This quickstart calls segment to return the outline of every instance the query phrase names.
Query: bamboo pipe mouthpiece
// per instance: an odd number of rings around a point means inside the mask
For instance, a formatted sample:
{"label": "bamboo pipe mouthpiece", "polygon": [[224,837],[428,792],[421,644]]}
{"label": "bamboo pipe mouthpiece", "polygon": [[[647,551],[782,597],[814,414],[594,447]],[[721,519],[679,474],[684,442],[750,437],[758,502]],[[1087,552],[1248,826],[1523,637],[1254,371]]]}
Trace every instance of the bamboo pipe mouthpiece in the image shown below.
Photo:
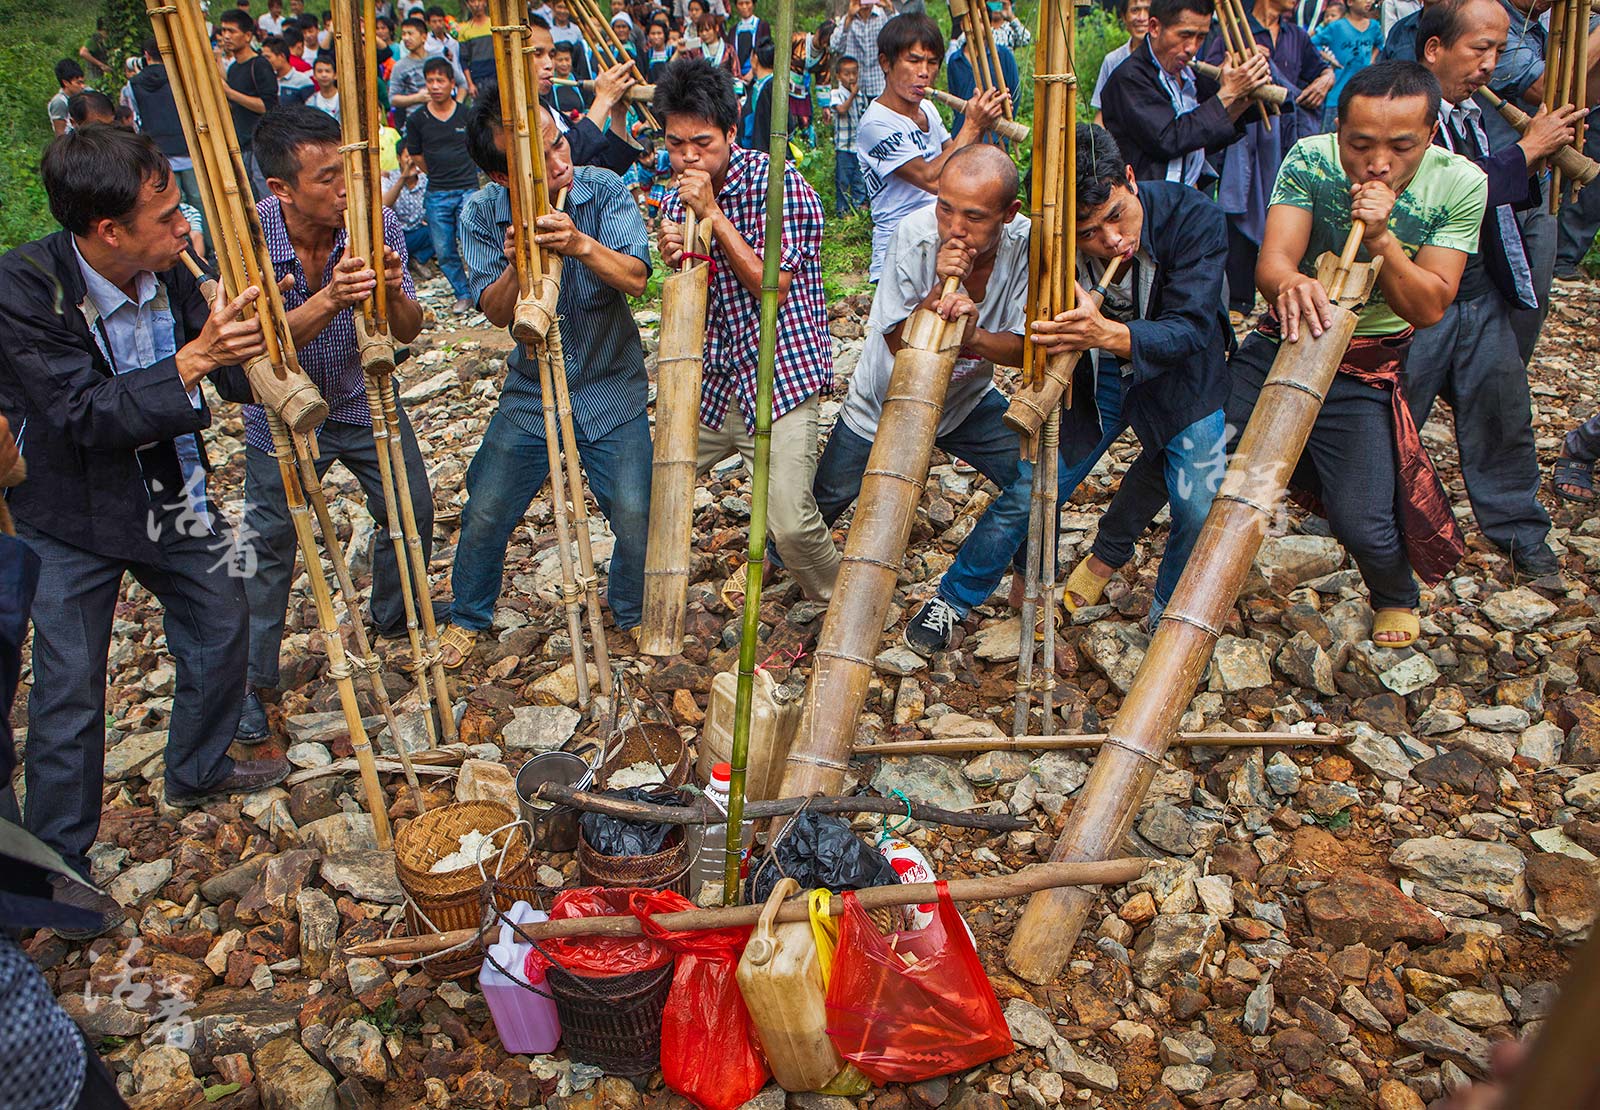
{"label": "bamboo pipe mouthpiece", "polygon": [[[990,129],[1003,138],[1020,143],[1028,141],[1032,133],[1028,126],[1012,120],[1002,118],[994,123]],[[941,89],[928,89],[925,94],[927,98],[932,99],[958,112],[966,114],[968,101]]]}
{"label": "bamboo pipe mouthpiece", "polygon": [[[1289,100],[1288,90],[1283,85],[1267,84],[1252,90],[1247,94],[1249,99],[1265,103],[1271,106],[1282,108]],[[1222,75],[1221,67],[1195,59],[1190,65],[1199,74],[1220,82]]]}
{"label": "bamboo pipe mouthpiece", "polygon": [[[651,84],[636,84],[628,89],[623,98],[630,103],[649,103],[654,99],[655,86]],[[596,92],[596,82],[592,80],[577,80],[552,78],[551,83],[556,86],[580,88],[584,93],[592,95]]]}
{"label": "bamboo pipe mouthpiece", "polygon": [[[1056,410],[1069,390],[1074,370],[1081,356],[1081,352],[1059,352],[1044,360],[1041,375],[1032,388],[1020,388],[1013,397],[1003,418],[1004,422],[1026,440],[1037,436],[1050,414]],[[1103,303],[1106,289],[1117,280],[1118,271],[1126,260],[1119,255],[1109,261],[1099,281],[1090,293],[1097,303]]]}
{"label": "bamboo pipe mouthpiece", "polygon": [[[1566,178],[1581,187],[1600,177],[1600,163],[1588,157],[1573,145],[1567,144],[1550,156],[1550,163]],[[1518,106],[1501,98],[1487,87],[1478,91],[1519,134],[1525,134],[1532,117]],[[1594,0],[1595,4],[1600,5],[1600,0]]]}

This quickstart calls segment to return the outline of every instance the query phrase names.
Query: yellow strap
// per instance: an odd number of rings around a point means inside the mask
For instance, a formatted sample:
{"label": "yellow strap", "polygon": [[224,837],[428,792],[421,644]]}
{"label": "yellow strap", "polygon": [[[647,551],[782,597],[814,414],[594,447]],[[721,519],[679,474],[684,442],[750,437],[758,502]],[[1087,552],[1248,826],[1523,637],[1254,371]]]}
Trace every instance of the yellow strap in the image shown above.
{"label": "yellow strap", "polygon": [[808,892],[808,907],[811,925],[825,989],[831,980],[831,971],[838,940],[838,922],[829,912],[832,894],[823,887]]}

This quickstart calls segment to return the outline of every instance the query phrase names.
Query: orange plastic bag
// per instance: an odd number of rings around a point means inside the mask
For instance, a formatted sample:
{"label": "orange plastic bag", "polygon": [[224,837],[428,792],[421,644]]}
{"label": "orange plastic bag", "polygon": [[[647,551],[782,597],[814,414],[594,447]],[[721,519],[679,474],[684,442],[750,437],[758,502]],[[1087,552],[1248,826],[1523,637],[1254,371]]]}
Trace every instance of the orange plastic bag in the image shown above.
{"label": "orange plastic bag", "polygon": [[881,936],[853,893],[845,893],[839,944],[827,993],[828,1033],[839,1053],[877,1083],[914,1082],[970,1068],[1012,1052],[1013,1044],[998,1001],[944,883],[938,883],[939,903],[934,921],[924,930]]}

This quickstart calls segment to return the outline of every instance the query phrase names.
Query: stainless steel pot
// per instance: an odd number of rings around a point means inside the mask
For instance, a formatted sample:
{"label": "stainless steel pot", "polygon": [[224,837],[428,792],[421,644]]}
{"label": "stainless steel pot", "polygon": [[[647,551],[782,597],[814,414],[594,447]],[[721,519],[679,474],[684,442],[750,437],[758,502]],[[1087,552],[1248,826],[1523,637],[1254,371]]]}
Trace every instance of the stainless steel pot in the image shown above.
{"label": "stainless steel pot", "polygon": [[532,829],[532,843],[535,850],[553,853],[574,851],[578,843],[578,813],[570,807],[546,802],[537,797],[540,787],[547,783],[571,786],[578,784],[590,773],[590,764],[578,755],[568,752],[557,751],[537,755],[527,761],[518,772],[515,781],[521,813]]}

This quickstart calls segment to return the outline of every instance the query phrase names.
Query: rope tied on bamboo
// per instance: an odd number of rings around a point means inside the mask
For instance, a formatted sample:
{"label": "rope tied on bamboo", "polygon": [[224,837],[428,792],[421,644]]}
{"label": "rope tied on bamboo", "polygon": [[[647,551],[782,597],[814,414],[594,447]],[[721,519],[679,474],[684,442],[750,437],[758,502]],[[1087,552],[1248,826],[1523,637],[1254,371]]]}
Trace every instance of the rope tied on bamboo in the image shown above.
{"label": "rope tied on bamboo", "polygon": [[1066,73],[1043,73],[1034,75],[1034,81],[1041,83],[1057,83],[1074,86],[1079,82],[1075,73],[1068,72]]}
{"label": "rope tied on bamboo", "polygon": [[370,144],[365,141],[358,141],[339,146],[337,150],[340,154],[357,151],[364,151],[370,149]]}

